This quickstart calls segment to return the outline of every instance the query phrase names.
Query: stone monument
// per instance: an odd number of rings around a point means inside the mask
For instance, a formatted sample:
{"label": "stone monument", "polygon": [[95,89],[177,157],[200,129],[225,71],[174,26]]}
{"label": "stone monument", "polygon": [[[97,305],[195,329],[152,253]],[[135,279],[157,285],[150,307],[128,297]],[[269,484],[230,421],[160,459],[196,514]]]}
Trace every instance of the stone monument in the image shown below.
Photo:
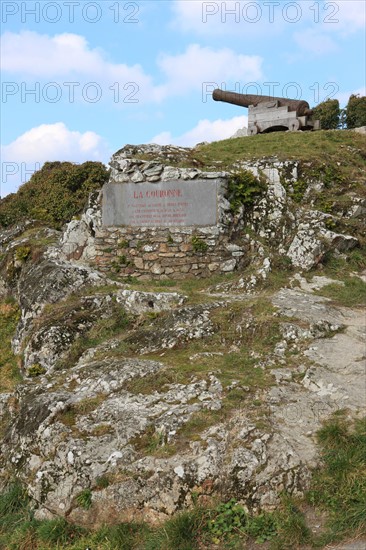
{"label": "stone monument", "polygon": [[212,96],[215,101],[221,101],[248,108],[248,136],[260,133],[267,133],[275,131],[281,131],[316,130],[320,129],[320,121],[312,118],[313,112],[306,101],[283,98],[258,95],[242,94],[215,89]]}
{"label": "stone monument", "polygon": [[[95,232],[96,262],[100,270],[108,272],[112,269],[122,277],[132,276],[143,280],[162,279],[204,278],[216,274],[228,273],[241,268],[248,263],[249,241],[245,235],[233,235],[234,216],[228,198],[228,174],[223,172],[206,172],[193,168],[183,168],[166,165],[166,161],[179,158],[184,152],[181,147],[148,145],[127,146],[113,155],[110,163],[111,173],[109,182],[104,185],[102,193],[102,208],[100,224]],[[143,160],[135,156],[150,157],[152,160]]]}

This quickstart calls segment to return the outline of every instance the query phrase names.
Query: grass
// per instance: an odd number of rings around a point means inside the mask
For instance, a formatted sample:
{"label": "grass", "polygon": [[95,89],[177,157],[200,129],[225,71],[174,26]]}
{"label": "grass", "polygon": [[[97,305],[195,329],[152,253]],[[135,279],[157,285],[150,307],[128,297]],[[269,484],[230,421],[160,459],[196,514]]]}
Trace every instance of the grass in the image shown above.
{"label": "grass", "polygon": [[321,537],[321,542],[326,543],[352,535],[366,535],[366,418],[356,420],[352,423],[347,419],[343,411],[339,411],[318,433],[318,440],[321,450],[322,466],[315,472],[312,489],[308,493],[308,500],[311,504],[326,510],[328,514],[327,532]]}
{"label": "grass", "polygon": [[[242,302],[232,302],[229,307],[225,306],[214,309],[210,316],[215,327],[215,334],[206,339],[193,341],[186,345],[181,345],[175,348],[145,355],[146,358],[157,360],[166,364],[166,369],[157,375],[145,377],[128,383],[127,389],[135,393],[149,393],[160,390],[164,384],[183,383],[188,383],[193,376],[204,379],[210,371],[218,373],[220,379],[224,384],[229,383],[234,379],[239,379],[243,384],[258,387],[266,387],[267,383],[262,369],[255,369],[255,362],[250,352],[260,352],[264,354],[270,352],[281,337],[279,328],[280,322],[279,318],[273,315],[275,311],[267,299]],[[191,360],[192,356],[202,354],[197,360]],[[214,355],[209,353],[215,351]]]}
{"label": "grass", "polygon": [[332,299],[332,301],[338,305],[351,307],[360,306],[366,306],[366,283],[358,277],[345,277],[343,280],[345,286],[334,283],[324,286],[320,291],[316,292],[321,295]]}
{"label": "grass", "polygon": [[86,510],[90,509],[92,505],[92,492],[88,487],[81,492],[77,495],[76,500],[76,501],[78,505]]}
{"label": "grass", "polygon": [[341,278],[347,276],[352,272],[358,272],[366,269],[366,246],[360,248],[356,248],[347,253],[347,257],[334,255],[332,252],[327,253],[323,261],[324,270],[324,274],[333,277]]}
{"label": "grass", "polygon": [[224,140],[196,147],[193,152],[195,158],[205,167],[211,167],[217,170],[230,167],[239,161],[250,161],[267,157],[276,157],[280,160],[297,160],[304,163],[308,162],[317,163],[324,168],[329,165],[337,166],[337,162],[342,158],[342,165],[339,172],[356,175],[357,168],[365,168],[365,160],[366,138],[350,131],[335,132],[331,131],[313,132],[275,133],[258,135],[253,138],[243,138]]}
{"label": "grass", "polygon": [[12,391],[21,380],[18,359],[13,353],[11,347],[11,341],[16,329],[20,316],[20,311],[14,300],[5,300],[0,303],[0,370],[1,374],[0,381],[0,393]]}

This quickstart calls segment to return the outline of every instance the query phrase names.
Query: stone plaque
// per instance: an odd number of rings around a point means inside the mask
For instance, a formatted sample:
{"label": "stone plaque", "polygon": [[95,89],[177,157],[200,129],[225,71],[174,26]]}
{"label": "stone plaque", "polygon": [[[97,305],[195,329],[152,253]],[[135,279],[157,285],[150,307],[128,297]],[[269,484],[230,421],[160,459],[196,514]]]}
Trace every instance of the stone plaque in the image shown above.
{"label": "stone plaque", "polygon": [[163,227],[176,226],[211,226],[217,224],[217,197],[219,180],[181,180],[153,183],[107,183],[103,189],[103,225],[109,226]]}

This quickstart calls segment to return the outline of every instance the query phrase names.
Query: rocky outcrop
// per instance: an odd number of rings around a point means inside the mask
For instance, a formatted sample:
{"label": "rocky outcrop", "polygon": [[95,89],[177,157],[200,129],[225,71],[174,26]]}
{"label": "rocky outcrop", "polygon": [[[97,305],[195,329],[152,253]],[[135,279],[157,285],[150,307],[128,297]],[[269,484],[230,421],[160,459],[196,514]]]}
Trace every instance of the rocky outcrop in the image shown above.
{"label": "rocky outcrop", "polygon": [[[232,171],[249,170],[266,184],[261,196],[255,199],[252,205],[241,208],[234,217],[230,204],[230,197],[227,187],[231,172],[206,172],[196,167],[184,168],[166,165],[166,161],[186,162],[190,149],[145,144],[145,146],[127,146],[112,157],[111,183],[133,183],[178,180],[213,179],[218,178],[222,181],[219,204],[219,226],[203,228],[172,228],[168,230],[145,228],[101,228],[101,195],[94,194],[81,220],[74,220],[67,226],[61,241],[61,248],[57,254],[83,262],[96,262],[103,271],[113,270],[121,275],[148,278],[168,278],[207,277],[217,272],[226,273],[241,269],[256,257],[264,245],[274,254],[288,257],[294,267],[309,270],[321,263],[328,252],[346,252],[359,244],[357,237],[332,230],[341,218],[316,210],[311,210],[292,200],[291,195],[287,190],[294,190],[299,181],[299,163],[295,161],[280,162],[276,158],[253,162],[237,162]],[[342,215],[342,219],[349,219],[359,215],[363,210],[363,199],[349,195],[354,205]],[[323,190],[323,183],[309,181],[307,193],[315,197]],[[153,154],[156,160],[144,160],[140,159]],[[202,250],[194,244],[194,238],[202,246]],[[246,281],[244,287],[250,288],[252,281]],[[257,237],[249,238],[248,230]],[[259,261],[263,262],[263,254],[259,254]]]}
{"label": "rocky outcrop", "polygon": [[287,252],[287,255],[294,266],[306,270],[310,269],[321,263],[326,253],[330,251],[341,253],[349,251],[359,245],[358,239],[352,236],[336,233],[327,229],[324,222],[331,217],[315,211],[308,214],[298,227],[298,230]]}
{"label": "rocky outcrop", "polygon": [[[309,184],[307,199],[300,204],[293,197],[300,171],[298,163],[264,159],[255,163],[237,163],[236,170],[249,170],[264,182],[263,192],[234,213],[229,195],[221,194],[222,226],[227,228],[226,255],[219,266],[225,274],[251,264],[245,272],[222,282],[179,287],[176,275],[170,281],[142,282],[127,277],[110,279],[95,267],[101,221],[100,196],[94,194],[80,220],[72,220],[61,233],[27,224],[1,234],[0,294],[13,296],[20,305],[20,321],[13,340],[13,352],[21,354],[24,379],[13,392],[0,393],[0,428],[4,439],[0,459],[0,484],[13,475],[21,479],[34,499],[37,518],[61,515],[87,525],[125,519],[159,521],[196,501],[203,502],[213,496],[236,498],[252,511],[276,508],[282,490],[298,496],[308,488],[312,469],[318,462],[316,434],[324,419],[341,408],[351,416],[366,413],[362,383],[365,335],[363,310],[338,306],[320,294],[324,286],[335,282],[325,277],[300,274],[320,264],[329,250],[343,256],[360,243],[356,236],[342,231],[341,217],[360,223],[364,199],[353,196],[339,215],[316,210],[317,182]],[[114,157],[113,177],[133,181],[204,177],[200,165],[185,169],[175,165],[191,158],[188,148],[127,146]],[[156,258],[143,258],[143,254],[176,254],[177,269],[182,275],[185,229],[176,228],[163,249],[149,250],[150,243],[127,242],[134,261],[158,263]],[[281,290],[272,290],[268,282],[281,261],[299,269]],[[122,252],[127,245],[113,231],[107,244]],[[91,491],[91,508],[83,508],[78,497],[86,489]],[[208,263],[196,269],[206,276],[220,269]],[[169,272],[157,273],[158,265],[150,275],[168,278]],[[164,286],[178,285],[173,292],[160,292]],[[211,229],[204,228],[205,239],[213,241]],[[209,172],[219,178],[228,178],[230,174]],[[154,154],[156,159],[139,158]],[[168,253],[168,245],[178,249]]]}
{"label": "rocky outcrop", "polygon": [[65,298],[75,292],[79,289],[88,285],[92,286],[105,284],[105,279],[103,276],[87,266],[73,265],[67,262],[53,260],[45,258],[41,262],[25,264],[20,275],[17,288],[21,310],[21,319],[13,342],[13,346],[15,353],[20,353],[23,339],[28,335],[34,320],[39,316],[44,309],[46,305],[55,303]]}
{"label": "rocky outcrop", "polygon": [[[261,367],[272,372],[273,381],[270,386],[255,393],[234,379],[224,386],[220,372],[209,372],[181,383],[173,382],[169,364],[157,360],[121,357],[112,343],[82,357],[76,365],[41,377],[41,383],[31,383],[20,386],[15,396],[3,395],[2,411],[8,418],[1,461],[2,471],[15,471],[27,484],[28,489],[38,504],[37,518],[58,514],[86,523],[97,517],[101,523],[116,515],[121,519],[143,518],[157,521],[192,503],[193,493],[206,497],[218,492],[241,500],[254,510],[261,508],[271,509],[277,505],[279,493],[283,490],[299,495],[308,485],[312,468],[317,462],[315,433],[324,418],[340,408],[360,413],[365,410],[363,390],[360,382],[364,335],[364,325],[361,311],[332,306],[327,299],[315,295],[306,280],[299,278],[300,283],[307,290],[286,288],[274,294],[272,300],[278,313],[288,319],[281,324],[281,339],[258,360]],[[173,300],[178,308],[143,329],[138,329],[125,339],[134,349],[135,354],[180,347],[197,338],[214,338],[215,326],[210,317],[217,307],[231,308],[230,302],[179,307],[180,297],[167,294],[166,301]],[[117,294],[125,299],[137,298],[135,313],[149,310],[148,293],[134,294],[118,289]],[[86,487],[92,491],[92,507],[89,513],[80,507],[77,497]],[[233,391],[240,399],[229,415],[222,414]],[[287,367],[286,351],[298,354],[297,366]],[[319,277],[312,287],[317,288],[330,282]],[[196,365],[206,357],[204,353],[190,358]],[[264,424],[256,420],[255,409],[260,410]],[[155,303],[163,302],[165,297],[158,293]],[[203,424],[197,433],[197,425],[198,417]],[[228,355],[238,353],[234,347]]]}

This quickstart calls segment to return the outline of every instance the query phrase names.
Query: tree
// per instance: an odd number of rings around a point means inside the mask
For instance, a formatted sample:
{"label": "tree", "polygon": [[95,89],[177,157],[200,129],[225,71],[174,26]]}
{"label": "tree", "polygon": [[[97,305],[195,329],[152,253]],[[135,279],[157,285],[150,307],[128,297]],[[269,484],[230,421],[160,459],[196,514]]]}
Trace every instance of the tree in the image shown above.
{"label": "tree", "polygon": [[350,96],[346,109],[345,120],[347,129],[350,129],[362,126],[366,126],[366,96],[353,95]]}
{"label": "tree", "polygon": [[341,112],[340,110],[339,101],[335,99],[328,99],[314,108],[314,119],[319,119],[321,124],[321,128],[325,130],[334,129],[338,128],[340,121],[340,116]]}

